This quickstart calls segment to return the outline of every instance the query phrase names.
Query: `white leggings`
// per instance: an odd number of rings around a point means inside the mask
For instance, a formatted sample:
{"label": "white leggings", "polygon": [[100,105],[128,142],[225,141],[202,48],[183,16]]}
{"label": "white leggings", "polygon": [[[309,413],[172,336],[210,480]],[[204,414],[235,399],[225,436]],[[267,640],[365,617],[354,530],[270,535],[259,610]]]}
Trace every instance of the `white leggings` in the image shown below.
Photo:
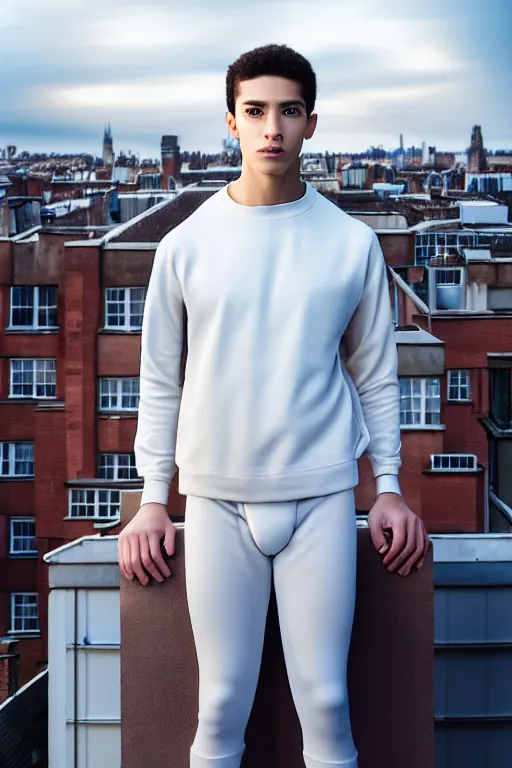
{"label": "white leggings", "polygon": [[356,523],[353,488],[335,494],[291,502],[240,503],[187,496],[185,520],[185,558],[187,598],[199,667],[199,707],[197,732],[190,751],[190,768],[239,768],[245,745],[245,729],[253,703],[259,675],[273,569],[283,648],[291,691],[302,731],[304,760],[307,768],[325,768],[329,766],[357,767],[357,752],[352,738],[347,695],[346,669],[354,612],[356,564]]}

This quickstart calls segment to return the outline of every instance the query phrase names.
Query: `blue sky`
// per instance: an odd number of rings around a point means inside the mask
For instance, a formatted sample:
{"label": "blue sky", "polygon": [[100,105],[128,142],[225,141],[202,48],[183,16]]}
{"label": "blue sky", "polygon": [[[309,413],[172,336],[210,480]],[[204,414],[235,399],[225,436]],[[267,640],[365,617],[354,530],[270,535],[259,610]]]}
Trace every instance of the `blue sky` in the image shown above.
{"label": "blue sky", "polygon": [[0,146],[12,143],[30,151],[84,151],[100,154],[104,124],[111,122],[115,149],[158,158],[161,134],[177,134],[182,149],[218,152],[225,133],[225,72],[240,53],[265,43],[286,43],[310,59],[318,80],[318,126],[314,138],[304,144],[304,151],[362,151],[372,144],[396,148],[402,131],[406,147],[424,142],[446,150],[463,150],[469,144],[472,125],[480,123],[487,149],[512,148],[512,45],[512,0],[433,0],[420,4],[405,0],[256,0],[189,0],[185,3],[172,0],[45,0],[10,0],[0,13]]}

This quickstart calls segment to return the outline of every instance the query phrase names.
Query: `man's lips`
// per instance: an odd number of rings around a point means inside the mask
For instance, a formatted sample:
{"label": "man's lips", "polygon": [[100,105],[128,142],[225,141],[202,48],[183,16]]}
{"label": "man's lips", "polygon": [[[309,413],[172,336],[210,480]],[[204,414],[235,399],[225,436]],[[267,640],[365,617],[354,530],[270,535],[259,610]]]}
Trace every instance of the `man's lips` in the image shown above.
{"label": "man's lips", "polygon": [[260,153],[273,156],[283,155],[284,151],[281,147],[277,147],[269,148],[271,147],[267,148],[264,148],[258,151]]}

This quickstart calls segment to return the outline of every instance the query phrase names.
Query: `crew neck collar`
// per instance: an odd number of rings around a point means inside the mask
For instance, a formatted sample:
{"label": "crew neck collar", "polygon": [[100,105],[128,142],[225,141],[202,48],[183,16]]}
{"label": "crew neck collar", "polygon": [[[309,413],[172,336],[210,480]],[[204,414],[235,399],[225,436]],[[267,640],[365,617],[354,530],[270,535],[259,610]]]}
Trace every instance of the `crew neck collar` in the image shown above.
{"label": "crew neck collar", "polygon": [[219,190],[219,198],[223,205],[230,213],[252,219],[264,220],[289,218],[300,214],[306,211],[313,206],[316,201],[318,194],[315,188],[306,180],[306,187],[304,195],[300,198],[293,201],[280,204],[270,205],[254,206],[244,205],[236,202],[229,196],[228,191],[229,184],[227,184]]}

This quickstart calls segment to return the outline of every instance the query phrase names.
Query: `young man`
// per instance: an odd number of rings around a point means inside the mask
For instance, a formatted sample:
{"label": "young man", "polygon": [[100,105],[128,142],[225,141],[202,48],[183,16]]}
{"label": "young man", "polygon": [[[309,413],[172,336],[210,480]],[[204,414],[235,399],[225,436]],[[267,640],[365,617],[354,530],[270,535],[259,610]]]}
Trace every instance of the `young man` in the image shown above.
{"label": "young man", "polygon": [[[210,197],[195,213],[164,237],[156,252],[146,300],[142,334],[139,419],[135,445],[138,472],[145,478],[141,509],[119,537],[119,559],[122,575],[148,583],[148,574],[160,582],[171,574],[158,549],[162,536],[167,554],[174,552],[174,529],[167,512],[169,485],[178,466],[180,492],[186,495],[185,546],[187,596],[198,659],[200,684],[198,727],[190,755],[190,768],[239,768],[244,748],[244,734],[258,679],[271,579],[273,573],[288,676],[303,733],[306,768],[356,767],[357,752],[352,739],[346,688],[346,663],[352,627],[355,589],[356,528],[354,489],[358,482],[357,460],[366,449],[377,481],[377,498],[368,516],[372,538],[388,570],[405,575],[422,564],[429,545],[424,526],[402,500],[397,477],[401,464],[397,358],[384,258],[374,231],[336,207],[300,179],[300,147],[315,132],[316,77],[307,59],[285,46],[269,45],[242,55],[227,71],[227,122],[232,135],[239,138],[243,160],[241,177]],[[187,362],[183,389],[179,382],[184,329],[184,306],[187,313]],[[391,532],[390,546],[383,531]]]}

